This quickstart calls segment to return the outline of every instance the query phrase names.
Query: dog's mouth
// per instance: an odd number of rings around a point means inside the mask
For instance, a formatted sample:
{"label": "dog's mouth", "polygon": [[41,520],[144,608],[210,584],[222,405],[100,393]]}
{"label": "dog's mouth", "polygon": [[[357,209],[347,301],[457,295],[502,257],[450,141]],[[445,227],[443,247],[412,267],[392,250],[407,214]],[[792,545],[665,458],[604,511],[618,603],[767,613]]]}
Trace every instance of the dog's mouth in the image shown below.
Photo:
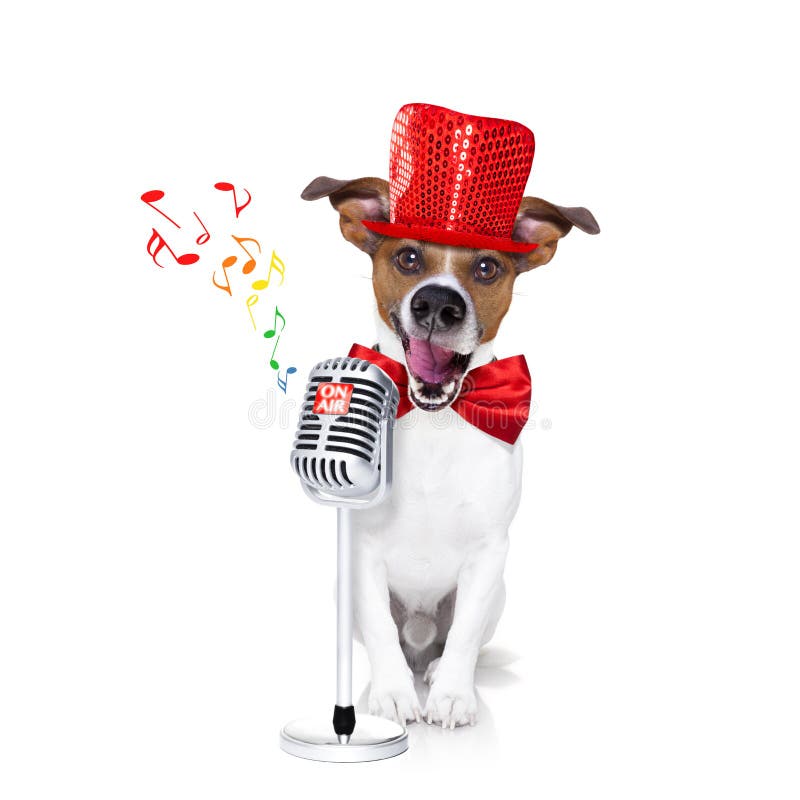
{"label": "dog's mouth", "polygon": [[463,354],[432,342],[429,337],[425,339],[412,336],[405,331],[396,316],[392,315],[392,322],[404,348],[409,378],[409,394],[413,402],[423,410],[437,411],[446,407],[457,397],[472,354]]}

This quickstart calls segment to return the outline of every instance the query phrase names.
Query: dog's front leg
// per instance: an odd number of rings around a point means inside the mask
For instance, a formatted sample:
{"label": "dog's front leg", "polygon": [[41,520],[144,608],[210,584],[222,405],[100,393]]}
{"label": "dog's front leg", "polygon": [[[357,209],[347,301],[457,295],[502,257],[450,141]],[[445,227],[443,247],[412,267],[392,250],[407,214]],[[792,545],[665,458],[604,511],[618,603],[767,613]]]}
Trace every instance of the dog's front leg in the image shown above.
{"label": "dog's front leg", "polygon": [[502,578],[508,546],[508,535],[504,531],[478,548],[467,557],[459,572],[453,621],[447,637],[442,657],[430,674],[431,686],[424,713],[428,723],[441,722],[442,726],[453,728],[457,725],[475,724],[477,712],[477,704],[474,691],[474,674],[479,650],[492,614],[498,591],[502,591]]}
{"label": "dog's front leg", "polygon": [[369,699],[369,713],[399,720],[403,724],[408,720],[421,721],[421,710],[414,686],[413,673],[409,667],[401,650],[397,628],[390,611],[389,590],[385,565],[376,550],[363,540],[354,555],[354,617],[368,654],[372,672]]}

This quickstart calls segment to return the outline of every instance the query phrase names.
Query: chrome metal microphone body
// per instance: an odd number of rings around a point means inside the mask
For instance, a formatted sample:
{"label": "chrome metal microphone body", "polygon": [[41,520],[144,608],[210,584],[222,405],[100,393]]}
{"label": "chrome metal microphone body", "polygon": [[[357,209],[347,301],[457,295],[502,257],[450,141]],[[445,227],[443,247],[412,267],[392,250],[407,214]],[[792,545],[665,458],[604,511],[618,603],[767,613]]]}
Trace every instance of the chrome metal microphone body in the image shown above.
{"label": "chrome metal microphone body", "polygon": [[399,398],[397,387],[385,372],[370,362],[362,359],[343,357],[318,362],[312,369],[301,409],[296,436],[290,458],[293,469],[299,477],[304,489],[315,501],[325,504],[364,508],[378,503],[391,485],[392,457],[392,434]]}

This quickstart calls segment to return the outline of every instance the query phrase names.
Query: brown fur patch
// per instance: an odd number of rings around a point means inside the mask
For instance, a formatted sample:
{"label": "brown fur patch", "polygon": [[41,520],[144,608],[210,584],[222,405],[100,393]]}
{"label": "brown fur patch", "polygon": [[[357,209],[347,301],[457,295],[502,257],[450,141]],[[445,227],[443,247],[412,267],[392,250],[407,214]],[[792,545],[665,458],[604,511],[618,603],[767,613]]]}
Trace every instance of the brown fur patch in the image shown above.
{"label": "brown fur patch", "polygon": [[[384,238],[372,256],[373,264],[373,287],[380,315],[384,322],[391,328],[390,314],[398,309],[403,298],[421,281],[437,275],[452,274],[469,294],[474,305],[478,321],[482,328],[481,343],[495,338],[501,322],[511,303],[513,285],[517,273],[515,256],[497,251],[455,247],[410,239],[398,239]],[[405,247],[415,247],[421,254],[423,263],[419,272],[407,275],[395,266],[394,256]],[[483,257],[491,257],[500,265],[501,271],[495,280],[490,283],[481,282],[475,275],[475,267]]]}
{"label": "brown fur patch", "polygon": [[[591,234],[599,233],[599,227],[591,212],[581,207],[561,207],[538,198],[526,197],[522,200],[512,236],[517,241],[539,242],[539,247],[528,254],[516,254],[451,246],[413,240],[384,237],[371,232],[360,223],[364,219],[389,220],[389,185],[384,179],[369,177],[349,181],[320,176],[310,183],[301,194],[304,199],[312,200],[327,196],[340,215],[340,228],[345,239],[371,256],[373,263],[373,287],[380,316],[392,328],[390,314],[398,309],[401,301],[414,286],[426,278],[450,271],[471,297],[481,329],[481,343],[493,339],[510,305],[514,281],[517,275],[548,262],[554,255],[558,242],[574,225]],[[395,265],[394,256],[404,247],[415,247],[421,253],[423,264],[419,272],[405,273]],[[491,283],[482,282],[474,273],[480,258],[488,256],[496,260],[502,271]]]}

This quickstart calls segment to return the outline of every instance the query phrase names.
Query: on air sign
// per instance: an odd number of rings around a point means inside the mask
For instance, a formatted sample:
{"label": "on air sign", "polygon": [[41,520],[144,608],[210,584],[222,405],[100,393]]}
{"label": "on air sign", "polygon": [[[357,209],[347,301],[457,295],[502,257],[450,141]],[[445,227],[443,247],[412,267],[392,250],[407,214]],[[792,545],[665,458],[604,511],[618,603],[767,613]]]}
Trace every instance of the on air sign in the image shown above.
{"label": "on air sign", "polygon": [[353,384],[346,384],[330,382],[324,382],[319,385],[316,392],[313,409],[313,414],[329,414],[342,415],[348,412],[353,389]]}

